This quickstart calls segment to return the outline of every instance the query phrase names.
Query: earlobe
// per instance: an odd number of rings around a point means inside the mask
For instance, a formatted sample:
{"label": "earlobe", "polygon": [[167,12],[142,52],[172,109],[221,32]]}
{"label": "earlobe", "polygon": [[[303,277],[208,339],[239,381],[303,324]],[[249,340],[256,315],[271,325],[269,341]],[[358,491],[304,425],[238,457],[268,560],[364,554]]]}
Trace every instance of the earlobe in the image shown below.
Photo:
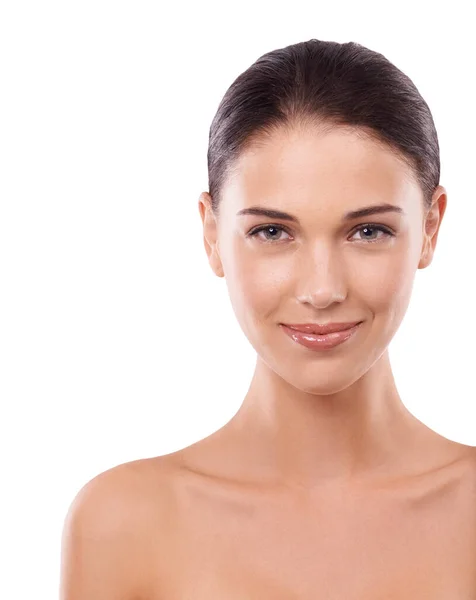
{"label": "earlobe", "polygon": [[224,277],[224,273],[220,255],[219,245],[219,241],[217,238],[213,247],[211,261],[210,263],[215,274],[220,278]]}
{"label": "earlobe", "polygon": [[217,237],[217,223],[211,207],[211,197],[207,192],[203,192],[199,198],[199,209],[203,224],[203,240],[209,263],[214,273],[219,277],[223,277],[224,275],[219,254],[219,245]]}
{"label": "earlobe", "polygon": [[423,269],[427,267],[431,264],[433,256],[433,254],[431,251],[431,247],[428,243],[428,240],[425,239],[425,241],[423,249],[421,254],[420,261],[418,267],[418,269]]}
{"label": "earlobe", "polygon": [[438,185],[433,195],[431,207],[425,217],[423,232],[424,239],[421,257],[418,267],[420,269],[425,268],[431,264],[436,246],[440,227],[447,205],[447,197],[445,187]]}
{"label": "earlobe", "polygon": [[434,219],[432,216],[428,216],[425,223],[423,234],[424,238],[420,261],[419,268],[422,269],[427,267],[431,264],[432,258],[432,246],[431,242],[434,231]]}

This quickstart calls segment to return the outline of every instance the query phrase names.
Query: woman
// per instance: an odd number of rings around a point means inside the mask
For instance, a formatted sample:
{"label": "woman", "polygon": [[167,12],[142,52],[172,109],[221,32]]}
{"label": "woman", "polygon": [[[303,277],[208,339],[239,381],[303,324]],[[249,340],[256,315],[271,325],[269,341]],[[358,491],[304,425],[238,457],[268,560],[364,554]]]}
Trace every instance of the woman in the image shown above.
{"label": "woman", "polygon": [[476,598],[476,448],[450,441],[428,428],[408,411],[398,395],[387,350],[406,312],[416,271],[430,265],[448,198],[441,184],[438,139],[430,110],[411,80],[381,55],[355,43],[340,44],[313,39],[265,54],[235,80],[222,100],[211,126],[208,157],[209,189],[198,198],[205,248],[212,271],[225,280],[236,317],[257,354],[256,368],[245,399],[235,416],[216,433],[172,454],[121,464],[88,482],[73,501],[64,526],[61,587],[63,600],[167,599],[397,599],[468,600]]}

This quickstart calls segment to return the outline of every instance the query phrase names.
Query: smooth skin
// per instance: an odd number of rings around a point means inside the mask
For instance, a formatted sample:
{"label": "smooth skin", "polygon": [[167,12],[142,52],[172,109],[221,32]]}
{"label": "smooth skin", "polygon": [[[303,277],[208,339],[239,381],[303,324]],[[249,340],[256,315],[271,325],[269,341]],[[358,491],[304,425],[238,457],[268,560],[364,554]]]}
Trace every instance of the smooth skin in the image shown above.
{"label": "smooth skin", "polygon": [[[431,264],[448,199],[444,187],[437,186],[429,211],[423,206],[422,193],[409,166],[361,130],[294,126],[280,129],[258,140],[241,154],[223,189],[219,218],[212,213],[210,195],[204,191],[199,197],[205,248],[213,273],[225,279],[236,318],[257,354],[255,372],[240,410],[220,430],[192,445],[168,455],[121,464],[88,482],[73,503],[65,523],[62,556],[61,600],[219,600],[226,599],[301,600],[474,600],[476,596],[476,448],[448,440],[427,427],[406,409],[397,391],[387,350],[407,311],[416,272]],[[280,323],[326,322],[364,320],[351,340],[327,352],[314,352],[299,345],[281,331]],[[345,221],[348,212],[383,203],[400,209]],[[294,220],[238,213],[253,206],[292,214]],[[259,225],[269,229],[251,235]]]}

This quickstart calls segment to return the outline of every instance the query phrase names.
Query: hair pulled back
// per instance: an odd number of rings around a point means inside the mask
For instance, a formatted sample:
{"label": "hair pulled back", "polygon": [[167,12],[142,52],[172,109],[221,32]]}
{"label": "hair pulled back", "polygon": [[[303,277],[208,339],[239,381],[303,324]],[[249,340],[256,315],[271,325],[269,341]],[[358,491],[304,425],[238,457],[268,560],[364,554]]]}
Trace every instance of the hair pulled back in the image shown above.
{"label": "hair pulled back", "polygon": [[430,208],[432,195],[440,180],[440,159],[437,133],[429,107],[410,78],[401,71],[382,55],[355,42],[341,43],[312,39],[268,52],[260,57],[245,71],[238,76],[225,93],[210,126],[207,158],[209,192],[212,198],[212,211],[218,215],[222,189],[226,179],[233,170],[236,160],[245,148],[282,127],[290,128],[301,124],[316,124],[325,129],[342,126],[355,128],[392,151],[411,168],[417,182],[421,188],[426,209]]}

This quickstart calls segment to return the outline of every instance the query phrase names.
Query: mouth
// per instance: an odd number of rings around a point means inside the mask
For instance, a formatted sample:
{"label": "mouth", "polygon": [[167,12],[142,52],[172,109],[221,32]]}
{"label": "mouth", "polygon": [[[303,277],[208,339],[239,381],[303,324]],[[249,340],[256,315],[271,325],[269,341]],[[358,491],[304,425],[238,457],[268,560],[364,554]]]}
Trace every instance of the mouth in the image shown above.
{"label": "mouth", "polygon": [[[281,329],[296,343],[311,350],[322,351],[336,347],[350,339],[355,335],[363,321],[351,323],[346,323],[346,328],[336,330],[336,324],[332,324],[333,331],[322,335],[294,328],[285,324],[280,324]],[[316,326],[312,324],[307,324],[315,330]],[[345,324],[340,323],[339,328]],[[319,330],[323,331],[322,325]],[[302,328],[303,324],[298,326]],[[331,328],[330,324],[327,329]]]}
{"label": "mouth", "polygon": [[281,325],[298,332],[314,335],[322,336],[333,333],[345,331],[349,330],[363,322],[364,321],[354,321],[350,322],[338,322],[325,324],[309,323],[296,324],[284,323],[279,323]]}

